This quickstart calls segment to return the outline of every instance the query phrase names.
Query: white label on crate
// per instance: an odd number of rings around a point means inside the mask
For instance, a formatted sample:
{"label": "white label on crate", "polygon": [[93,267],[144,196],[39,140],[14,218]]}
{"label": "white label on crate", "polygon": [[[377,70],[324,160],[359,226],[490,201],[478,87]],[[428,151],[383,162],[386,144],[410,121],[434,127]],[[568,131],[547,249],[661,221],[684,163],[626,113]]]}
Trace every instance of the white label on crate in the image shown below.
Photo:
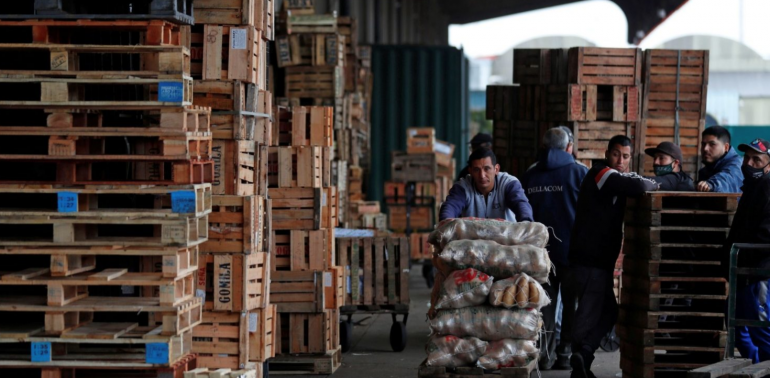
{"label": "white label on crate", "polygon": [[249,325],[248,323],[249,331],[250,333],[254,333],[257,332],[258,317],[258,313],[254,312],[255,313],[249,313]]}
{"label": "white label on crate", "polygon": [[434,146],[434,152],[440,153],[445,155],[449,155],[451,151],[451,145],[440,142],[437,141],[435,145]]}
{"label": "white label on crate", "polygon": [[122,285],[121,288],[122,294],[125,295],[129,295],[134,294],[134,286]]}
{"label": "white label on crate", "polygon": [[247,47],[247,29],[241,29],[231,28],[231,38],[230,45],[232,49],[237,50],[245,50]]}
{"label": "white label on crate", "polygon": [[418,131],[416,130],[409,130],[410,134],[410,136],[414,137],[415,136],[417,135]]}
{"label": "white label on crate", "polygon": [[332,276],[331,272],[324,272],[324,287],[332,287]]}
{"label": "white label on crate", "polygon": [[203,302],[205,302],[206,296],[206,291],[202,289],[196,289],[195,297],[202,298]]}
{"label": "white label on crate", "polygon": [[323,207],[327,206],[327,196],[325,191],[322,192],[321,201],[321,206]]}

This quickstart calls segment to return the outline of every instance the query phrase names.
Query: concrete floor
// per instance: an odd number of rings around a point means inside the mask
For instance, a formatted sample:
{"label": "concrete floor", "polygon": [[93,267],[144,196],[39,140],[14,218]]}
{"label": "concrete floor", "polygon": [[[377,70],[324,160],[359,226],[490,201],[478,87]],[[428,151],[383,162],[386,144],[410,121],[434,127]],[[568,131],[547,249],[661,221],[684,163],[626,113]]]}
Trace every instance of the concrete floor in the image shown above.
{"label": "concrete floor", "polygon": [[[389,334],[392,321],[390,315],[358,315],[353,317],[354,323],[361,322],[354,329],[352,349],[343,355],[342,365],[332,377],[337,378],[356,378],[417,377],[418,366],[425,358],[424,345],[428,338],[429,330],[426,320],[430,292],[421,274],[421,266],[414,265],[410,274],[410,293],[411,297],[410,316],[407,323],[408,339],[407,347],[403,352],[397,353],[391,350],[389,342]],[[599,350],[593,368],[596,377],[620,377],[619,352],[607,353]],[[569,378],[570,371],[560,370],[540,371],[542,378]],[[536,377],[537,371],[531,376]]]}

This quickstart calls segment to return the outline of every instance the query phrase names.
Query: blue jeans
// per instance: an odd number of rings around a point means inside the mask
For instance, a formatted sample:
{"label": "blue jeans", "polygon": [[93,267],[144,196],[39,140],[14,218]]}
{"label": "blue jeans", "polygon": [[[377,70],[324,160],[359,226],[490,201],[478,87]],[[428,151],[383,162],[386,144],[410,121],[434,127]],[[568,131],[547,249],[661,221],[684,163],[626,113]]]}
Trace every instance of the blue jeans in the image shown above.
{"label": "blue jeans", "polygon": [[[767,286],[768,281],[760,281],[738,289],[736,299],[736,318],[750,320],[767,320],[770,313],[768,306],[769,300]],[[736,328],[736,346],[743,357],[751,359],[755,364],[766,360],[770,360],[770,329],[766,328],[741,326]]]}

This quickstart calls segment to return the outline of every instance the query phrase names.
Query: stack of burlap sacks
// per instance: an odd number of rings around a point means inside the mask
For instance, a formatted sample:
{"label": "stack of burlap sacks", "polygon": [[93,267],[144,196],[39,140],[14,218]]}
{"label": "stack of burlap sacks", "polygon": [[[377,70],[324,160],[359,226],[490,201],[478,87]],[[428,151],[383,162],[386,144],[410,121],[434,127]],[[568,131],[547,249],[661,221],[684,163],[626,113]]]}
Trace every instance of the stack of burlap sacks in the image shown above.
{"label": "stack of burlap sacks", "polygon": [[501,368],[526,366],[538,357],[537,341],[542,324],[540,309],[551,302],[541,284],[547,282],[551,264],[546,248],[549,235],[545,225],[532,222],[513,223],[505,221],[469,218],[459,218],[443,221],[430,236],[429,241],[434,247],[433,263],[438,270],[431,298],[430,319],[431,337],[426,346],[426,366],[442,366],[450,368],[469,366],[476,366],[489,370],[497,370]]}

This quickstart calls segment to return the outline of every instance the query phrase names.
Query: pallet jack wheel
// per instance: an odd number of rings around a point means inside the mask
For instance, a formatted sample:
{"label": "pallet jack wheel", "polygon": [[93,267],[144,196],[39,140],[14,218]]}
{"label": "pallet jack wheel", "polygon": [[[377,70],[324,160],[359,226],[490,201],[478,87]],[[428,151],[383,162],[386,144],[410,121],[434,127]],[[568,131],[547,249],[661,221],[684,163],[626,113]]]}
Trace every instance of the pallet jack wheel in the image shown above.
{"label": "pallet jack wheel", "polygon": [[353,330],[352,319],[349,318],[346,322],[345,320],[340,321],[340,340],[341,352],[344,353],[348,352],[351,349],[352,343]]}
{"label": "pallet jack wheel", "polygon": [[616,352],[619,348],[619,339],[616,335],[614,326],[611,331],[601,340],[600,344],[600,348],[606,352]]}
{"label": "pallet jack wheel", "polygon": [[401,352],[405,349],[407,342],[407,334],[406,325],[408,314],[405,314],[403,322],[399,322],[396,318],[396,314],[392,314],[393,322],[390,332],[390,343],[393,351],[397,352]]}

